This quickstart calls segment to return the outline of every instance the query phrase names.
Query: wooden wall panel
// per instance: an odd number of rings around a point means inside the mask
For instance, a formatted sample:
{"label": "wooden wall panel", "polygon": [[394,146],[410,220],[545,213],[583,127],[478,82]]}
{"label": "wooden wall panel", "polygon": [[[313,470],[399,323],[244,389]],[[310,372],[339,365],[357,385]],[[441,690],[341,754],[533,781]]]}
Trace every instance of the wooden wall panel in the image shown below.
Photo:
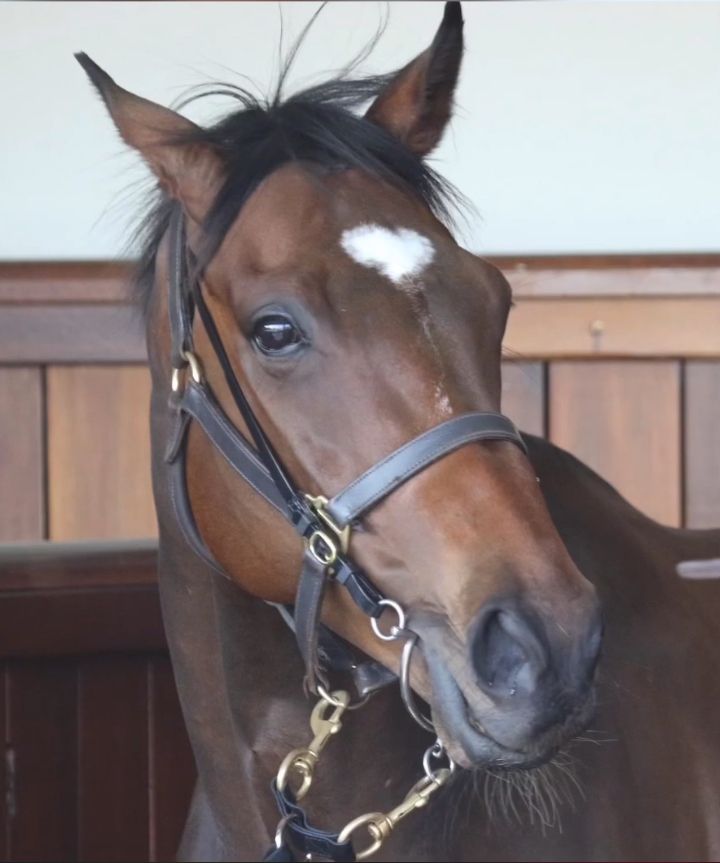
{"label": "wooden wall panel", "polygon": [[167,861],[175,859],[188,812],[196,777],[196,768],[177,694],[172,666],[167,655],[152,659],[150,670],[152,712],[150,728],[151,756],[150,808],[151,814],[151,844],[150,859],[154,861]]}
{"label": "wooden wall panel", "polygon": [[147,357],[144,334],[134,310],[124,304],[73,304],[29,305],[9,304],[0,307],[0,363],[103,362],[143,362]]}
{"label": "wooden wall panel", "polygon": [[545,435],[545,371],[544,364],[540,362],[504,361],[502,365],[502,411],[523,431],[540,436]]}
{"label": "wooden wall panel", "polygon": [[10,824],[10,861],[73,861],[77,859],[77,680],[74,664],[53,662],[9,663],[8,714],[8,736],[15,763],[15,812]]}
{"label": "wooden wall panel", "polygon": [[44,466],[42,370],[37,367],[0,367],[0,541],[38,540],[44,538]]}
{"label": "wooden wall panel", "polygon": [[43,656],[74,656],[98,651],[153,650],[161,649],[165,644],[158,590],[155,584],[91,589],[12,591],[0,596],[0,655],[21,658]]}
{"label": "wooden wall panel", "polygon": [[534,297],[518,299],[510,315],[504,341],[504,347],[528,358],[626,357],[631,358],[679,357],[712,358],[720,356],[720,296],[701,296],[661,297]]}
{"label": "wooden wall panel", "polygon": [[669,361],[560,361],[551,363],[549,376],[550,440],[569,450],[611,482],[629,501],[656,520],[669,525],[679,525],[681,520],[680,387],[680,363]]}
{"label": "wooden wall panel", "polygon": [[47,371],[49,479],[49,533],[51,539],[111,538],[152,536],[156,534],[156,523],[151,490],[149,428],[149,372],[144,366],[52,366]]}
{"label": "wooden wall panel", "polygon": [[79,861],[122,861],[130,863],[149,860],[148,761],[148,686],[147,660],[143,657],[127,657],[88,659],[80,665],[79,718],[80,722],[79,763]]}
{"label": "wooden wall panel", "polygon": [[685,504],[686,526],[694,528],[712,528],[720,526],[720,361],[694,361],[687,363],[685,371],[685,399],[684,410],[685,432]]}

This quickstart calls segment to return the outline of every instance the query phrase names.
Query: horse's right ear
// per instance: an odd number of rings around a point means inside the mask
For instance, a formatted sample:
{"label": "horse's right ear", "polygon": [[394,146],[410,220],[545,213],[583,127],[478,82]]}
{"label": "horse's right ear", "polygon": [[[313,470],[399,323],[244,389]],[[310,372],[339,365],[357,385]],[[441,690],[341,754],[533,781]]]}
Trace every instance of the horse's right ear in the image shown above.
{"label": "horse's right ear", "polygon": [[371,105],[366,115],[367,119],[384,128],[400,140],[413,152],[422,157],[426,155],[437,146],[451,117],[463,51],[463,18],[460,2],[447,2],[441,24],[430,47],[399,71]]}
{"label": "horse's right ear", "polygon": [[157,177],[163,189],[182,203],[189,216],[198,223],[202,221],[219,188],[222,176],[220,160],[209,145],[192,141],[193,133],[200,132],[199,127],[176,112],[138,96],[122,88],[84,52],[74,55],[85,71],[104,102],[123,140],[130,146],[138,150]]}

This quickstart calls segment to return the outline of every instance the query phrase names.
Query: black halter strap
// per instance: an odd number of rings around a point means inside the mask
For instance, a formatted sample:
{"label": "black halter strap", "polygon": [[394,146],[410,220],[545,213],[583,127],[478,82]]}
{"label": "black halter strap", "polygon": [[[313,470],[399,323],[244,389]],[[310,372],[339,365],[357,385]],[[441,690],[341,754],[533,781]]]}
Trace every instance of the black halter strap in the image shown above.
{"label": "black halter strap", "polygon": [[[184,454],[187,424],[195,419],[231,466],[246,482],[293,526],[306,542],[293,616],[294,627],[308,673],[308,685],[314,690],[318,680],[325,684],[320,652],[331,653],[334,647],[319,646],[320,616],[325,589],[331,578],[344,586],[364,613],[374,618],[382,614],[381,595],[347,554],[345,529],[382,499],[434,461],[472,441],[499,440],[510,441],[527,454],[526,446],[513,423],[505,416],[490,412],[477,412],[455,417],[421,434],[377,463],[332,499],[310,498],[298,490],[261,426],[237,378],[197,279],[188,278],[183,216],[179,208],[174,212],[169,229],[168,293],[173,381],[171,403],[177,419],[166,452],[166,461],[171,467],[171,490],[177,518],[188,541],[201,557],[218,571],[222,571],[200,537],[189,505],[184,476]],[[194,309],[198,312],[235,403],[253,439],[254,447],[236,430],[203,379],[200,366],[193,353],[192,325]],[[394,678],[390,673],[374,662],[363,666],[361,688],[364,694]]]}

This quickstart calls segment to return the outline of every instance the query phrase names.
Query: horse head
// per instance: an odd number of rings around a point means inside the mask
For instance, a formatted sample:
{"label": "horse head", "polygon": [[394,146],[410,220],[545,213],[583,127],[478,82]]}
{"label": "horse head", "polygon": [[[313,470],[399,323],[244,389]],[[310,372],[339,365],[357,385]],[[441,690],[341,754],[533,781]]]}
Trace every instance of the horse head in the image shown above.
{"label": "horse head", "polygon": [[[298,487],[313,495],[333,496],[395,449],[445,421],[477,411],[499,412],[501,343],[511,303],[511,288],[497,268],[459,246],[443,217],[447,187],[424,160],[439,143],[451,116],[463,50],[460,4],[450,2],[431,46],[391,77],[335,82],[262,105],[244,96],[242,109],[208,129],[123,89],[87,57],[80,58],[126,143],[140,152],[162,187],[156,250],[166,245],[164,215],[181,206],[187,230],[187,243],[205,299],[236,376],[262,428]],[[602,633],[596,592],[572,562],[550,519],[531,462],[512,441],[472,441],[428,465],[352,524],[350,552],[378,589],[401,605],[420,640],[422,659],[413,664],[412,686],[429,704],[441,737],[452,757],[462,765],[529,766],[545,759],[586,723],[593,709],[593,682]],[[246,592],[269,602],[292,604],[298,583],[299,541],[283,520],[234,473],[199,429],[191,427],[186,450],[188,491],[198,529],[218,562]],[[366,655],[398,671],[401,645],[376,639],[365,618],[338,584],[329,584],[323,608],[323,622]],[[193,337],[207,379],[236,428],[247,433],[205,329],[196,320]],[[164,315],[150,313],[150,340],[168,356],[169,332]],[[166,268],[164,256],[155,254],[151,306],[161,304]],[[364,98],[371,103],[362,115],[347,109]]]}

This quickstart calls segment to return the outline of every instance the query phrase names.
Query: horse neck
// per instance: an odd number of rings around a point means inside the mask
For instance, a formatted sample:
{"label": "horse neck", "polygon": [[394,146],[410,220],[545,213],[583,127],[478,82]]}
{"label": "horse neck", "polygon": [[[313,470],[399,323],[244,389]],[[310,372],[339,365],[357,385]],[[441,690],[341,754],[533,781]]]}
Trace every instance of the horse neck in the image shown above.
{"label": "horse neck", "polygon": [[[284,757],[293,749],[308,744],[312,736],[309,722],[312,706],[303,687],[304,668],[294,636],[276,610],[216,573],[191,552],[181,532],[171,498],[164,455],[171,429],[168,352],[165,305],[161,291],[149,325],[148,346],[153,383],[151,417],[154,492],[160,532],[159,581],[164,620],[181,703],[197,764],[203,811],[210,812],[212,831],[222,850],[222,859],[254,859],[273,833],[279,817],[269,789]],[[431,741],[406,715],[396,686],[372,699],[360,712],[347,714],[341,734],[334,737],[323,756],[307,806],[317,824],[338,828],[363,812],[394,808],[422,773],[422,754]]]}
{"label": "horse neck", "polygon": [[[160,581],[164,615],[180,697],[197,764],[200,784],[221,838],[230,855],[258,851],[267,843],[278,818],[269,786],[287,752],[311,741],[309,718],[312,705],[303,690],[303,666],[293,637],[276,610],[253,598],[191,557],[180,539],[163,526],[160,557]],[[320,825],[340,827],[362,812],[389,809],[398,803],[421,773],[421,759],[428,738],[407,719],[395,688],[377,696],[356,713],[346,714],[343,728],[324,752],[308,802],[311,817]]]}

